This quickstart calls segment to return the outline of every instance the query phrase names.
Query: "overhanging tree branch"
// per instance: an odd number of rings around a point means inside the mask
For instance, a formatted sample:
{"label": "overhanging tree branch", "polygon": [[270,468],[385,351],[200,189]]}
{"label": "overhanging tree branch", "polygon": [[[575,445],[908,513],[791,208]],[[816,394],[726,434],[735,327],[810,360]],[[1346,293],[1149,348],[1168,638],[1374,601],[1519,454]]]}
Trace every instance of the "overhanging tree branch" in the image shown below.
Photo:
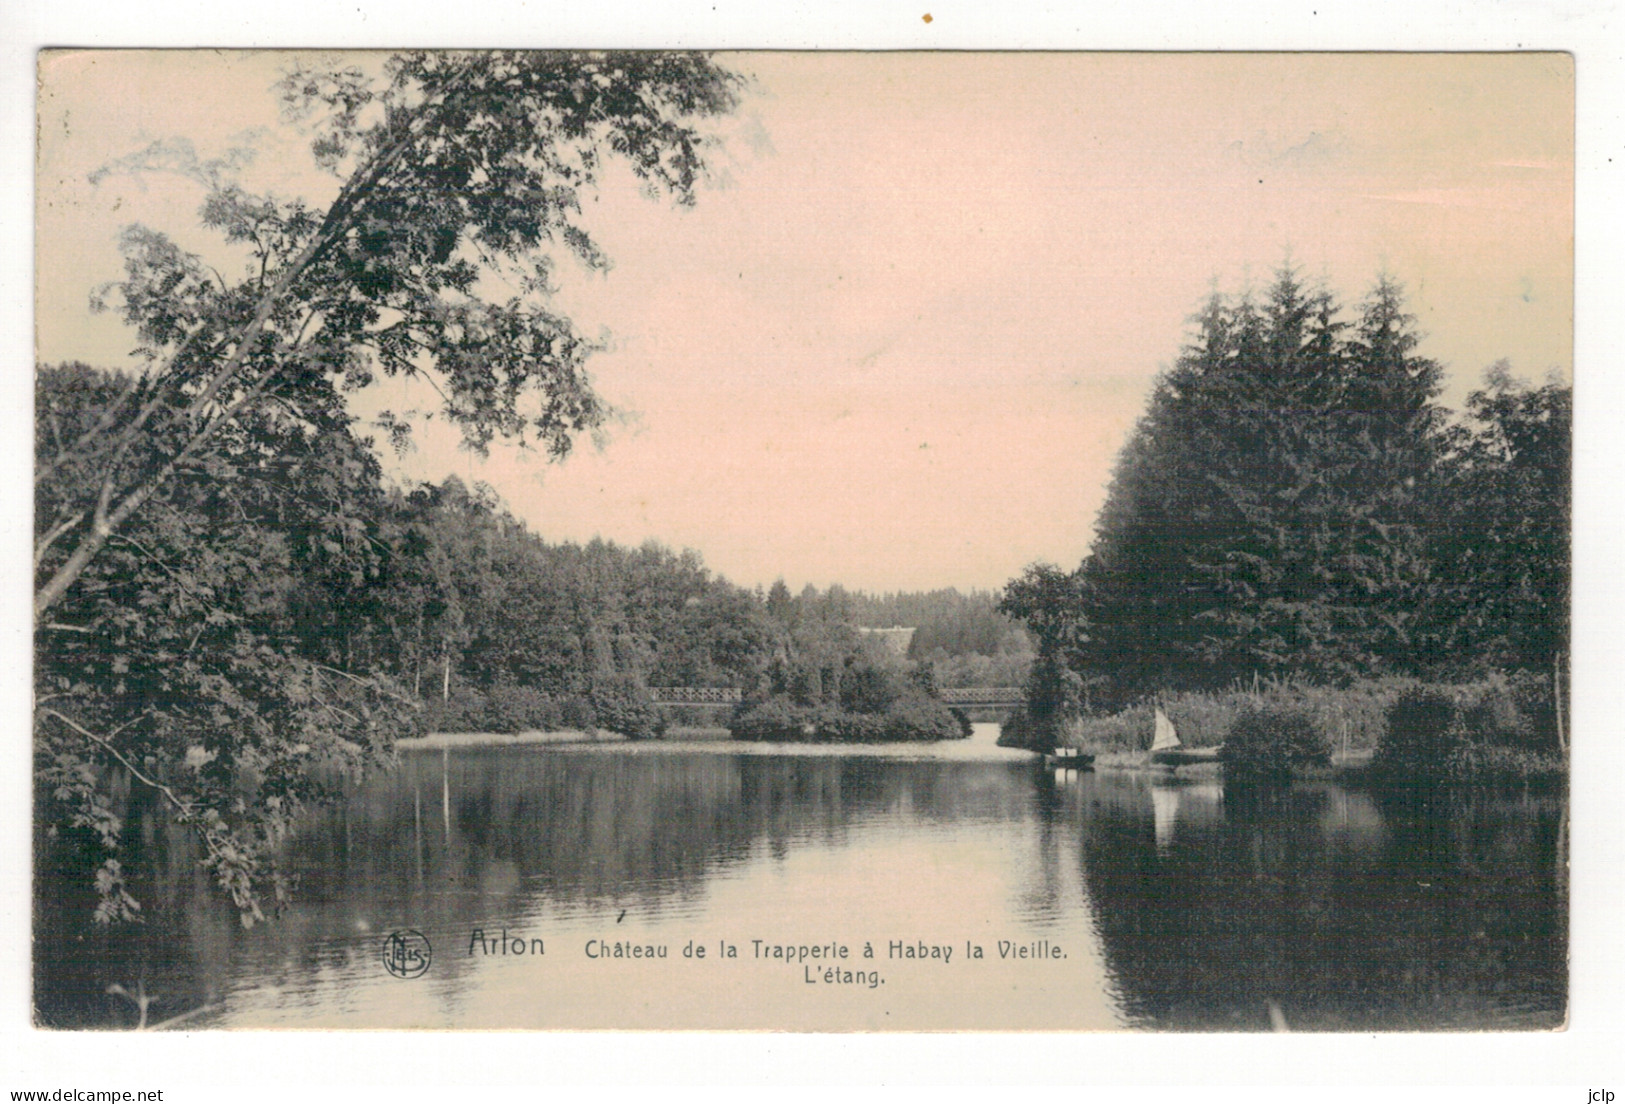
{"label": "overhanging tree branch", "polygon": [[[192,455],[261,393],[281,368],[275,364],[243,397],[210,420],[176,454],[114,505],[119,467],[139,439],[150,418],[165,405],[168,386],[180,380],[180,360],[191,340],[170,361],[152,397],[120,434],[98,494],[91,527],[66,560],[35,594],[34,611],[38,620],[64,595],[104,546],[111,535],[164,484],[183,460]],[[274,313],[285,303],[296,282],[345,233],[347,215],[355,210],[361,199],[400,161],[463,77],[474,68],[472,62],[448,82],[439,101],[425,105],[407,124],[402,138],[373,159],[344,187],[315,236],[260,298],[252,319],[236,333],[231,353],[188,407],[193,411],[205,411],[241,369],[249,353]],[[120,407],[136,389],[135,380],[80,440],[87,443],[111,426]],[[73,524],[53,531],[36,546],[35,561],[38,567],[51,545],[81,520],[75,517]]]}

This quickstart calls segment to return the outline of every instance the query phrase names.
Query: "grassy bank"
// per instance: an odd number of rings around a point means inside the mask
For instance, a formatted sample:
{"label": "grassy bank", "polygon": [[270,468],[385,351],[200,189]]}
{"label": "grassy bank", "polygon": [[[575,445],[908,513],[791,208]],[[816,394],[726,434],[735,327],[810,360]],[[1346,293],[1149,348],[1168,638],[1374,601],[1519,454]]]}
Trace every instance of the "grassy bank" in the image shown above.
{"label": "grassy bank", "polygon": [[[1337,752],[1375,749],[1385,727],[1384,715],[1404,684],[1399,680],[1385,680],[1342,689],[1291,684],[1214,693],[1179,692],[1162,695],[1159,703],[1187,746],[1198,748],[1223,745],[1243,711],[1273,706],[1290,710],[1305,717]],[[1114,714],[1084,718],[1070,725],[1065,742],[1096,750],[1145,751],[1152,739],[1154,703],[1147,701]]]}
{"label": "grassy bank", "polygon": [[[402,750],[521,745],[549,745],[627,742],[631,737],[605,729],[557,729],[553,730],[528,730],[515,733],[485,732],[442,732],[398,739],[395,746]],[[730,736],[728,729],[718,726],[688,725],[671,725],[660,735],[659,740],[692,742],[728,740]]]}
{"label": "grassy bank", "polygon": [[[1339,778],[1362,775],[1368,771],[1374,755],[1374,748],[1333,754],[1324,768],[1306,767],[1294,771],[1295,776],[1307,779],[1320,777]],[[1097,770],[1166,773],[1170,768],[1149,763],[1146,750],[1097,750],[1092,766]],[[1193,775],[1203,771],[1216,772],[1222,769],[1218,763],[1208,765],[1187,765],[1179,768],[1181,775]]]}
{"label": "grassy bank", "polygon": [[515,733],[480,732],[440,732],[398,739],[395,743],[396,749],[403,750],[541,744],[607,743],[627,741],[626,735],[607,730],[558,729],[554,730],[528,730]]}
{"label": "grassy bank", "polygon": [[685,725],[673,724],[666,729],[661,738],[666,741],[700,742],[705,741],[725,741],[731,739],[731,734],[728,728],[718,725]]}
{"label": "grassy bank", "polygon": [[1358,775],[1387,782],[1438,781],[1551,781],[1566,778],[1567,763],[1558,743],[1550,684],[1535,676],[1497,674],[1471,683],[1444,685],[1399,678],[1363,682],[1342,688],[1283,683],[1218,692],[1171,692],[1111,714],[1074,719],[1065,726],[1060,742],[1094,753],[1097,769],[1144,768],[1153,733],[1155,707],[1160,706],[1177,728],[1184,744],[1196,748],[1224,745],[1228,770],[1309,776]]}

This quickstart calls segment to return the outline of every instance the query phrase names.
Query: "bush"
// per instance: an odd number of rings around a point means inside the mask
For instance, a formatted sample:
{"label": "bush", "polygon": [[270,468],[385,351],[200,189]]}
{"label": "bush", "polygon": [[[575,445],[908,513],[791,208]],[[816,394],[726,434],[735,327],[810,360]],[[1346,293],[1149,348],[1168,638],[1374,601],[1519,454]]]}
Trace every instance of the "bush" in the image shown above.
{"label": "bush", "polygon": [[1443,767],[1442,775],[1452,780],[1478,783],[1491,782],[1524,782],[1561,779],[1565,772],[1565,764],[1560,755],[1540,753],[1510,746],[1465,742],[1451,752]]}
{"label": "bush", "polygon": [[[1390,677],[1341,688],[1315,686],[1292,681],[1272,680],[1255,689],[1239,684],[1226,691],[1193,691],[1165,693],[1158,698],[1186,745],[1197,749],[1223,743],[1241,715],[1248,709],[1283,708],[1302,714],[1334,751],[1346,746],[1351,752],[1374,748],[1384,727],[1386,711],[1403,688],[1415,686],[1414,680]],[[1136,752],[1148,750],[1153,736],[1153,712],[1151,704],[1141,703],[1110,714],[1085,716],[1058,728],[1062,742],[1100,751]],[[1026,735],[1031,720],[1018,712],[1006,726],[1001,745],[1039,747],[1039,743],[1016,741],[1042,739],[1042,732]]]}
{"label": "bush", "polygon": [[485,696],[469,687],[459,687],[448,700],[435,697],[426,701],[421,716],[423,731],[430,733],[445,732],[449,733],[466,732],[483,730],[485,711]]}
{"label": "bush", "polygon": [[701,705],[663,705],[660,710],[668,719],[668,729],[673,727],[694,728],[714,728],[725,725],[733,707],[729,706]]}
{"label": "bush", "polygon": [[650,739],[658,737],[665,729],[665,720],[646,688],[632,676],[619,675],[596,680],[588,696],[595,725],[634,739]]}
{"label": "bush", "polygon": [[1457,719],[1466,738],[1478,742],[1510,744],[1522,744],[1527,742],[1530,726],[1513,695],[1507,679],[1499,674],[1479,682],[1459,688],[1456,694]]}
{"label": "bush", "polygon": [[425,732],[486,732],[512,734],[528,730],[556,730],[564,725],[562,706],[536,688],[508,683],[499,683],[483,693],[471,687],[458,687],[449,700],[433,699],[426,702],[422,715],[422,725]]}
{"label": "bush", "polygon": [[1450,758],[1466,743],[1454,694],[1438,687],[1414,687],[1401,692],[1387,712],[1387,724],[1373,760],[1373,767],[1379,772],[1406,779],[1444,778],[1448,772]]}
{"label": "bush", "polygon": [[899,697],[883,715],[885,739],[893,741],[931,741],[965,739],[969,733],[960,723],[951,710],[939,700],[918,694]]}
{"label": "bush", "polygon": [[809,709],[795,704],[782,696],[763,701],[742,703],[728,723],[731,738],[739,740],[768,741],[804,741],[812,738],[816,729]]}
{"label": "bush", "polygon": [[1046,737],[1042,728],[1034,722],[1026,707],[1022,706],[1011,711],[1002,721],[996,743],[998,747],[1017,748],[1027,750],[1041,750],[1043,746],[1042,742]]}
{"label": "bush", "polygon": [[482,728],[491,732],[512,733],[528,730],[555,730],[561,726],[561,712],[558,705],[546,695],[532,687],[498,683],[487,692]]}
{"label": "bush", "polygon": [[890,739],[883,716],[849,712],[831,707],[826,707],[816,711],[812,720],[814,732],[810,738],[819,742],[858,743],[879,743]]}
{"label": "bush", "polygon": [[1495,672],[1480,681],[1460,687],[1457,692],[1457,705],[1464,738],[1471,742],[1493,744],[1547,754],[1558,754],[1555,711],[1550,678],[1533,672]]}
{"label": "bush", "polygon": [[[1557,712],[1553,683],[1549,676],[1529,671],[1511,673],[1507,677],[1508,689],[1519,711],[1525,719],[1526,746],[1545,752],[1562,755],[1561,743],[1558,737]],[[1562,705],[1565,711],[1570,707],[1566,700]]]}
{"label": "bush", "polygon": [[1300,706],[1273,703],[1257,706],[1245,706],[1238,712],[1227,733],[1220,754],[1227,776],[1263,778],[1283,778],[1300,768],[1324,766],[1330,762],[1331,748],[1325,737],[1316,727],[1308,710]]}
{"label": "bush", "polygon": [[1047,753],[1061,746],[1113,746],[1111,741],[1100,741],[1099,721],[1110,721],[1115,718],[1097,718],[1067,717],[1053,713],[1036,717],[1030,707],[1023,705],[1010,712],[1001,723],[997,746]]}
{"label": "bush", "polygon": [[[1372,771],[1398,779],[1469,778],[1480,772],[1487,778],[1525,778],[1561,772],[1562,755],[1556,737],[1556,716],[1550,677],[1538,672],[1495,672],[1472,683],[1455,686],[1425,685],[1410,677],[1387,676],[1342,687],[1326,687],[1272,679],[1255,688],[1239,683],[1224,692],[1172,692],[1161,696],[1162,706],[1188,747],[1238,744],[1228,757],[1242,773],[1253,769],[1250,729],[1261,712],[1299,718],[1295,739],[1282,732],[1267,739],[1353,753],[1374,750]],[[1052,717],[1034,717],[1031,708],[1017,709],[1004,723],[998,744],[1044,751],[1055,742],[1102,752],[1144,752],[1152,741],[1153,709],[1147,702],[1109,714],[1083,717],[1061,724]]]}
{"label": "bush", "polygon": [[1372,764],[1374,770],[1398,782],[1475,781],[1524,781],[1561,776],[1566,767],[1556,742],[1555,713],[1549,681],[1538,674],[1526,672],[1506,674],[1497,672],[1479,681],[1456,687],[1417,687],[1400,694],[1388,712],[1387,727]]}
{"label": "bush", "polygon": [[561,724],[564,728],[591,731],[595,726],[595,713],[592,703],[584,696],[571,694],[560,699]]}

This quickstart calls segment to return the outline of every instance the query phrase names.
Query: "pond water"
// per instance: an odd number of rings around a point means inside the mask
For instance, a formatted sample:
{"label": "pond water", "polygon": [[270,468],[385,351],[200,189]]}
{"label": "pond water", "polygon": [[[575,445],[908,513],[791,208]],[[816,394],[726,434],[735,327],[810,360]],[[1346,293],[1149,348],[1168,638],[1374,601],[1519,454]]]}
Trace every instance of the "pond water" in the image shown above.
{"label": "pond water", "polygon": [[1564,1022],[1567,988],[1567,892],[1562,795],[1467,790],[1422,801],[1311,782],[1268,795],[1226,789],[1219,775],[1045,772],[1030,754],[995,748],[990,724],[961,744],[866,749],[698,744],[527,746],[412,752],[341,807],[312,818],[289,846],[288,865],[300,879],[292,904],[273,922],[246,931],[194,867],[183,830],[141,817],[143,923],[109,930],[88,925],[84,882],[43,854],[36,885],[35,988],[39,1022],[67,1026],[132,1025],[135,1005],[108,985],[150,996],[152,1023],[184,1014],[186,1027],[982,1029],[1363,1030],[1555,1028]]}

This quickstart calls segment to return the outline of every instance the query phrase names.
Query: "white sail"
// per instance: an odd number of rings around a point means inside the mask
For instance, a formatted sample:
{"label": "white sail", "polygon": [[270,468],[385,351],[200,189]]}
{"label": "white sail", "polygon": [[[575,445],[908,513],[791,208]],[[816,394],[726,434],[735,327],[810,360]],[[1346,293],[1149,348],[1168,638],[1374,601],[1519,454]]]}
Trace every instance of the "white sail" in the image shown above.
{"label": "white sail", "polygon": [[1182,746],[1179,736],[1172,722],[1160,708],[1154,708],[1155,734],[1150,751],[1155,752]]}

